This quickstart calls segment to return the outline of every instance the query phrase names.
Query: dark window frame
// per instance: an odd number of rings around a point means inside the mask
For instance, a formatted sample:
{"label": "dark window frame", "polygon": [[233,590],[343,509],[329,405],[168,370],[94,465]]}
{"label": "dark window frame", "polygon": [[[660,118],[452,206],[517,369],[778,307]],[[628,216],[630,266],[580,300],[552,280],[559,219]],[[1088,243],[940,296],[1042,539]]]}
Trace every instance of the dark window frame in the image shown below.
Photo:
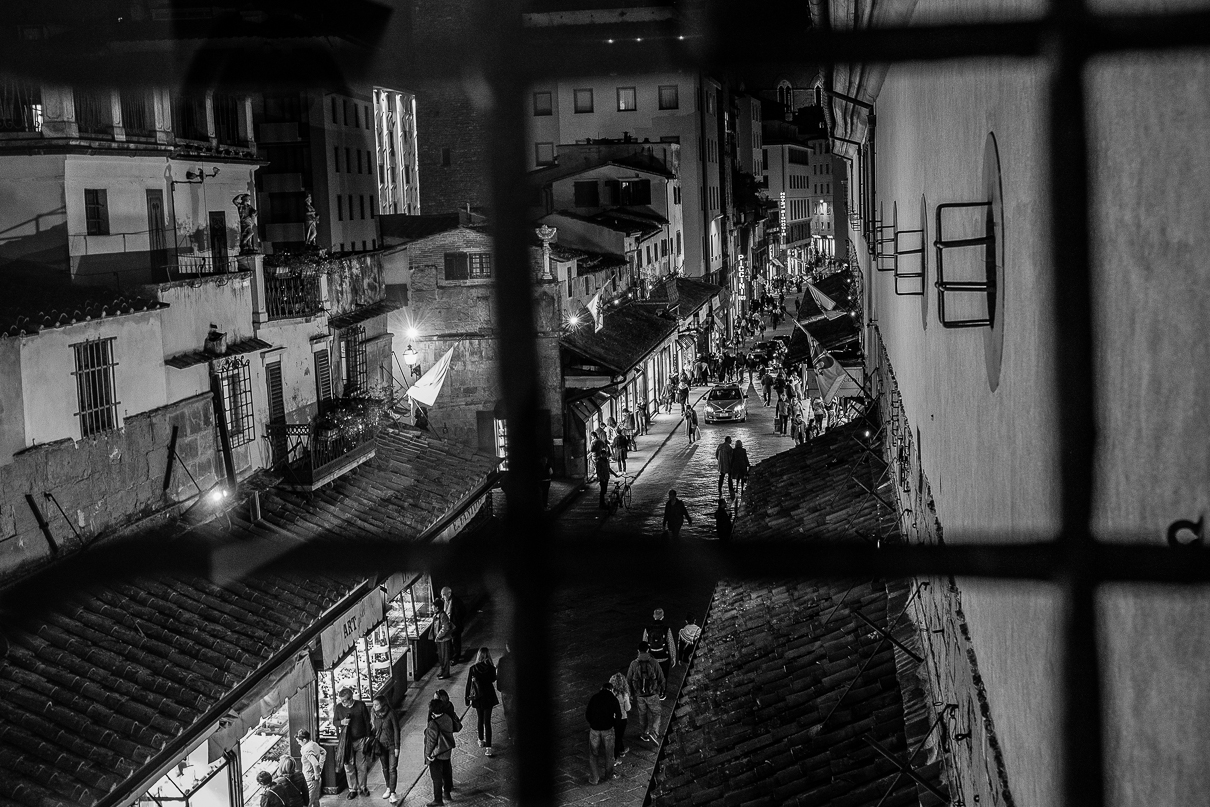
{"label": "dark window frame", "polygon": [[85,188],[84,193],[86,235],[110,235],[110,224],[107,197],[107,189]]}
{"label": "dark window frame", "polygon": [[[617,97],[617,111],[622,112],[634,112],[638,110],[637,101],[637,88],[634,86],[617,87],[616,91]],[[626,92],[629,95],[630,107],[625,106]]]}
{"label": "dark window frame", "polygon": [[[532,104],[533,116],[538,117],[553,116],[553,91],[535,91],[533,94]],[[544,105],[539,103],[539,98],[545,95],[545,101]]]}
{"label": "dark window frame", "polygon": [[[594,92],[592,88],[577,88],[573,90],[573,114],[592,114],[595,110],[595,103]],[[586,93],[587,104],[581,104],[582,93]]]}
{"label": "dark window frame", "polygon": [[118,407],[121,403],[117,396],[115,368],[119,365],[115,351],[116,337],[103,337],[96,339],[88,339],[71,345],[74,355],[74,368],[72,375],[76,378],[78,411],[74,414],[78,419],[82,439],[118,429],[121,424],[118,415]]}
{"label": "dark window frame", "polygon": [[[658,94],[658,110],[679,110],[679,85],[673,84],[671,85],[659,85],[657,90]],[[666,100],[666,93],[670,93],[670,100]]]}

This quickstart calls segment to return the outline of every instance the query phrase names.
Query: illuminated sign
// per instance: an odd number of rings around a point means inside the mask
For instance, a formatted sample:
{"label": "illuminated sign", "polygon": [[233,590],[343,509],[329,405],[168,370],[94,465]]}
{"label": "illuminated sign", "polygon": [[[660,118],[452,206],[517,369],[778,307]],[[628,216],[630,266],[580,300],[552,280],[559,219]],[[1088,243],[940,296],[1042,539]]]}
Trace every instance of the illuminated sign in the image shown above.
{"label": "illuminated sign", "polygon": [[780,193],[779,204],[780,226],[780,243],[783,248],[786,246],[788,222],[787,221],[787,203],[786,194],[784,191]]}

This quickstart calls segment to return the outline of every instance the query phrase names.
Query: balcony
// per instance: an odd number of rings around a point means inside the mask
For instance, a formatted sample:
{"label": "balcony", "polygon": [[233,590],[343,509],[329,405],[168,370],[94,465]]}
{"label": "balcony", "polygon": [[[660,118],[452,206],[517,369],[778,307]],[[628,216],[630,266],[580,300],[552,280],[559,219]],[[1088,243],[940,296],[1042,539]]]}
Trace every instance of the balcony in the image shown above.
{"label": "balcony", "polygon": [[384,404],[380,401],[366,398],[342,401],[332,409],[305,424],[270,423],[266,425],[266,435],[272,447],[275,467],[283,474],[283,486],[293,490],[312,492],[335,480],[375,456],[375,439]]}
{"label": "balcony", "polygon": [[312,316],[323,312],[323,299],[318,268],[311,265],[299,267],[266,265],[264,281],[266,317],[270,321]]}
{"label": "balcony", "polygon": [[221,255],[217,257],[209,254],[179,254],[175,256],[175,265],[172,269],[176,279],[184,279],[202,276],[225,274],[241,271],[236,258],[229,255]]}

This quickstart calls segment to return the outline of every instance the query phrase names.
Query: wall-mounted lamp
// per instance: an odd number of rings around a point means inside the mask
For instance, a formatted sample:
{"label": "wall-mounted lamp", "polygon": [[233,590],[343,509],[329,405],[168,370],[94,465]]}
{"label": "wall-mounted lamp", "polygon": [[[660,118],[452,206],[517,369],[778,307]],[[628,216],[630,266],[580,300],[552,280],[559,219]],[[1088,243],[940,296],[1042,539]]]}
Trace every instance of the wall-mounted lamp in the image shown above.
{"label": "wall-mounted lamp", "polygon": [[418,378],[422,375],[422,369],[420,363],[420,356],[409,344],[402,356],[404,363],[410,368],[410,372],[413,377]]}

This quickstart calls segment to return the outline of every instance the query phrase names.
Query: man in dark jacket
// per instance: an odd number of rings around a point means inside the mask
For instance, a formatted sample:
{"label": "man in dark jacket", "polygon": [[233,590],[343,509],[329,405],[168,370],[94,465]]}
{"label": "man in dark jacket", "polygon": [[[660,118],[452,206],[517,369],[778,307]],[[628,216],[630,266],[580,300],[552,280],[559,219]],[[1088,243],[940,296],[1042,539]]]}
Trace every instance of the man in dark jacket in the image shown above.
{"label": "man in dark jacket", "polygon": [[[664,621],[665,614],[663,608],[656,608],[653,612],[653,621],[644,631],[642,640],[648,644],[650,656],[660,667],[666,681],[671,668],[677,664],[677,645],[675,635],[670,625]],[[661,701],[665,694],[661,691]]]}
{"label": "man in dark jacket", "polygon": [[368,774],[371,760],[366,753],[365,741],[371,734],[371,717],[368,709],[364,702],[354,699],[351,688],[345,687],[338,692],[339,700],[334,709],[336,723],[339,733],[336,761],[344,766],[348,784],[348,793],[347,798],[352,799],[360,795],[369,797]]}
{"label": "man in dark jacket", "polygon": [[594,468],[599,487],[599,509],[606,509],[606,495],[608,488],[610,476],[618,475],[612,470],[609,451],[602,449],[594,452]]}
{"label": "man in dark jacket", "polygon": [[[590,783],[595,785],[613,776],[615,742],[614,725],[622,717],[618,701],[613,692],[610,684],[607,682],[589,701],[585,714],[589,727],[589,764],[591,775]],[[599,761],[603,763],[603,776],[598,765]]]}
{"label": "man in dark jacket", "polygon": [[453,723],[440,700],[435,699],[429,703],[428,721],[424,734],[424,760],[429,769],[434,789],[434,797],[425,807],[436,807],[444,804],[442,795],[444,790],[445,797],[452,798],[452,766],[451,761],[452,751],[456,744]]}
{"label": "man in dark jacket", "polygon": [[666,533],[670,533],[673,539],[679,539],[681,529],[686,520],[692,525],[692,520],[683,502],[677,498],[677,493],[675,489],[670,489],[664,511],[662,526]]}
{"label": "man in dark jacket", "polygon": [[774,384],[774,378],[766,371],[761,379],[761,383],[763,390],[763,402],[766,407],[770,405],[770,399]]}
{"label": "man in dark jacket", "polygon": [[506,641],[504,654],[499,658],[496,666],[497,678],[496,686],[499,694],[506,721],[507,732],[510,740],[515,736],[514,720],[515,670],[510,648]]}
{"label": "man in dark jacket", "polygon": [[462,654],[462,635],[465,624],[465,608],[460,598],[455,597],[450,587],[446,586],[441,589],[441,594],[445,607],[446,612],[450,618],[452,629],[452,659],[454,663],[460,663]]}
{"label": "man in dark jacket", "polygon": [[[732,453],[730,462],[729,471],[729,477],[737,483],[740,493],[742,493],[750,467],[750,464],[747,452],[743,445],[741,440],[736,440]],[[733,492],[732,499],[736,495]]]}

